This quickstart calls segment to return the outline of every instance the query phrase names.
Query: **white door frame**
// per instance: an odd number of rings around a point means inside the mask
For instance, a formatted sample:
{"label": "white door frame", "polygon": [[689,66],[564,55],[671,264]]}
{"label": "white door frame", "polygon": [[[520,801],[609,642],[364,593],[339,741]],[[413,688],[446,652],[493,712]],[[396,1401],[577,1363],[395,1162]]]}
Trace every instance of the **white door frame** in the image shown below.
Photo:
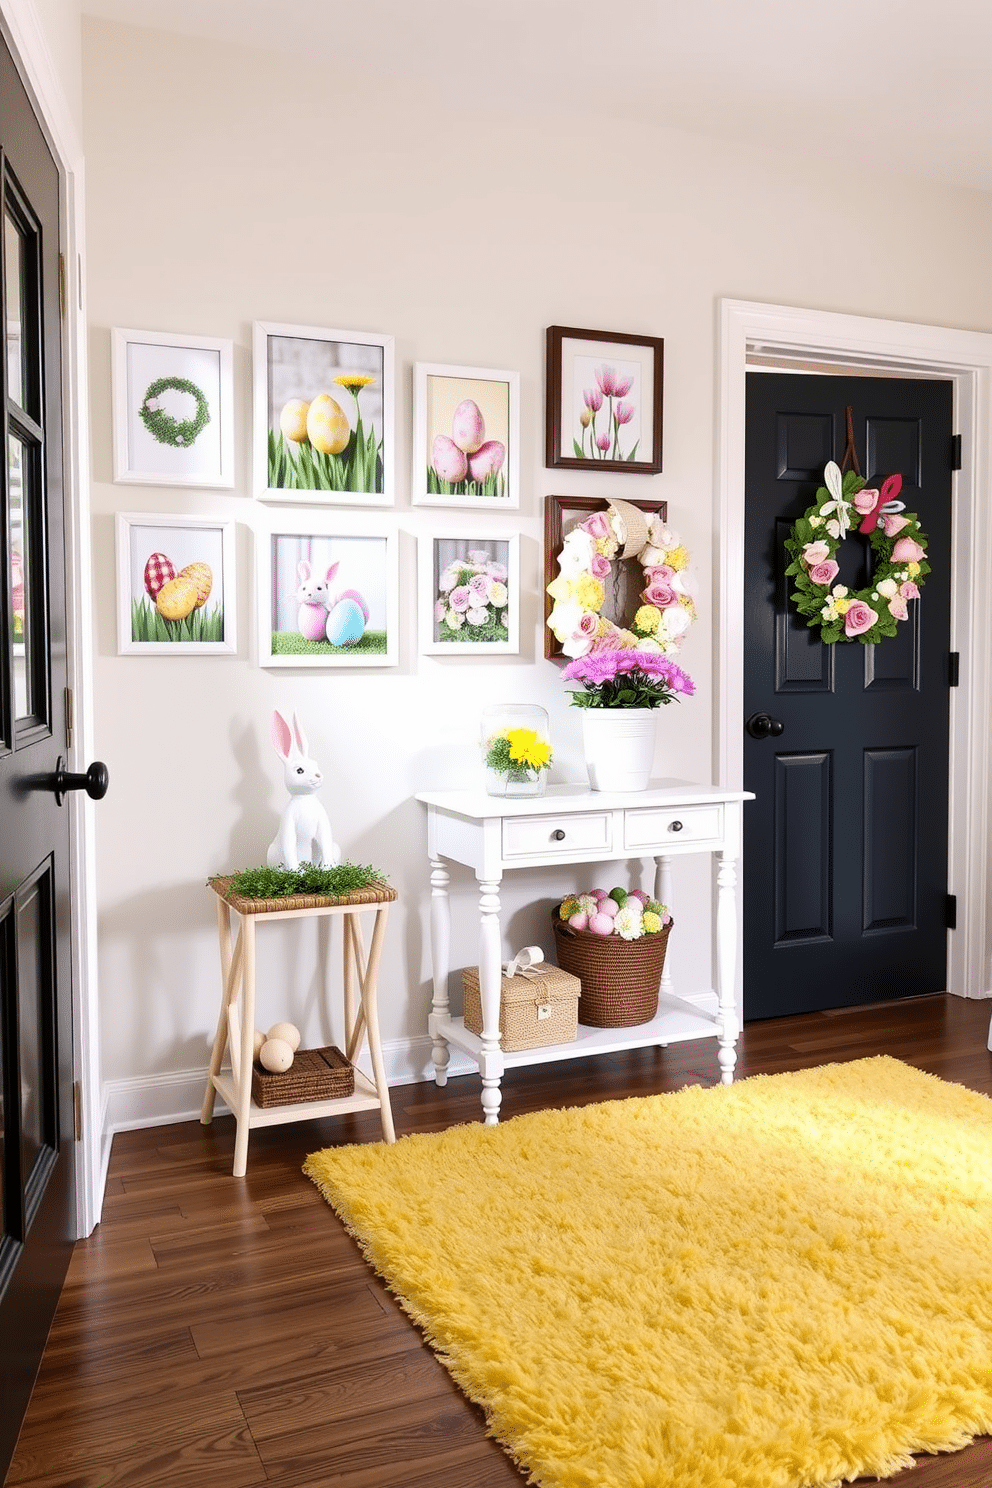
{"label": "white door frame", "polygon": [[[60,172],[60,231],[65,267],[65,312],[63,320],[63,415],[67,649],[68,679],[74,698],[74,739],[67,756],[70,770],[84,771],[93,756],[90,514],[85,299],[81,260],[84,237],[83,149],[32,0],[0,0],[0,29],[16,63]],[[73,1068],[79,1094],[79,1139],[76,1144],[77,1235],[88,1236],[100,1218],[110,1142],[105,1138],[97,1004],[95,862],[92,823],[93,803],[75,791],[67,799],[70,821],[73,1018]],[[55,718],[61,719],[61,700],[53,699]]]}
{"label": "white door frame", "polygon": [[992,918],[988,904],[992,827],[990,792],[992,669],[992,587],[987,576],[992,526],[990,479],[992,475],[992,335],[981,333],[741,301],[720,301],[718,468],[718,675],[720,680],[717,737],[718,779],[726,788],[741,789],[743,766],[745,372],[750,358],[829,369],[832,365],[863,374],[911,373],[949,378],[953,383],[955,430],[962,435],[962,469],[953,476],[951,649],[961,652],[960,685],[950,692],[950,742],[948,886],[958,899],[958,929],[948,933],[947,991],[966,997],[992,997]]}

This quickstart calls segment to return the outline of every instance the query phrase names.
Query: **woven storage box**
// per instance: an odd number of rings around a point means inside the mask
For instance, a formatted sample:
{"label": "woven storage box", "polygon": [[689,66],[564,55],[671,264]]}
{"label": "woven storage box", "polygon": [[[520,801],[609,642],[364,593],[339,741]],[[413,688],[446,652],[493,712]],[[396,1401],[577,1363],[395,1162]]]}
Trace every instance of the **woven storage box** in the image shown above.
{"label": "woven storage box", "polygon": [[269,1072],[255,1062],[252,1067],[252,1095],[256,1105],[264,1108],[300,1102],[323,1100],[351,1096],[354,1092],[354,1068],[336,1046],[330,1046],[318,1049],[301,1049],[296,1052],[292,1066],[286,1072]]}
{"label": "woven storage box", "polygon": [[[580,985],[576,977],[550,963],[541,963],[511,977],[502,976],[499,1022],[502,1050],[506,1052],[575,1041],[577,1034],[577,1014]],[[462,971],[464,995],[464,1022],[467,1030],[478,1035],[482,1033],[482,1013],[478,967],[469,967]]]}
{"label": "woven storage box", "polygon": [[582,992],[582,1023],[587,1026],[604,1028],[634,1026],[650,1021],[657,1013],[659,988],[672,921],[658,932],[629,941],[617,935],[602,936],[586,930],[575,930],[556,915],[552,917],[559,965],[579,978]]}

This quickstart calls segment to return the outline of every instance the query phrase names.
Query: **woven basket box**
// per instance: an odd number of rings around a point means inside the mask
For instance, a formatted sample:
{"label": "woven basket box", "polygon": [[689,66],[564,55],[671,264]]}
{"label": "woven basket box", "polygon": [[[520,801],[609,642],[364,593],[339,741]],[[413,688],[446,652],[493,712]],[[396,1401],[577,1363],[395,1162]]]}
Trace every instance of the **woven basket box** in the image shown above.
{"label": "woven basket box", "polygon": [[354,1093],[354,1068],[336,1046],[328,1046],[317,1049],[300,1049],[296,1052],[292,1066],[284,1072],[269,1072],[255,1062],[252,1068],[252,1094],[255,1104],[261,1108],[350,1096]]}
{"label": "woven basket box", "polygon": [[[578,978],[549,963],[541,963],[511,977],[502,976],[499,1022],[502,1050],[506,1052],[576,1041],[580,984]],[[464,995],[464,1022],[467,1030],[478,1035],[482,1034],[482,1013],[478,967],[469,967],[462,971]]]}

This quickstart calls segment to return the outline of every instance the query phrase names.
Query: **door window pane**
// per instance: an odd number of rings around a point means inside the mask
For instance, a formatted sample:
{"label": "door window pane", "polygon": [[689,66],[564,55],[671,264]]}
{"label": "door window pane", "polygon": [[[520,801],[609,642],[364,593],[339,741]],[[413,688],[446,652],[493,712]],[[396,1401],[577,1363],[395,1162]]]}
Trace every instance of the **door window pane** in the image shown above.
{"label": "door window pane", "polygon": [[22,407],[27,407],[23,331],[22,322],[24,302],[23,281],[25,258],[21,233],[9,214],[5,211],[3,229],[3,247],[5,276],[6,336],[9,395]]}
{"label": "door window pane", "polygon": [[32,559],[29,524],[26,518],[25,480],[27,468],[24,444],[11,434],[8,449],[8,478],[10,533],[9,551],[10,557],[11,632],[13,640],[14,674],[14,716],[17,720],[33,716],[32,651],[33,640],[31,618]]}

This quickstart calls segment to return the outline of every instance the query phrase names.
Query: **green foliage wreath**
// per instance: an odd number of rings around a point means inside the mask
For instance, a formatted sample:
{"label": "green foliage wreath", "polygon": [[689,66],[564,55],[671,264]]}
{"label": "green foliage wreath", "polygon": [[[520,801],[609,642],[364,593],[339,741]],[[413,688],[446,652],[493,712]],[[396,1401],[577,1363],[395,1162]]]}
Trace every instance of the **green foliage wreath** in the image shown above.
{"label": "green foliage wreath", "polygon": [[[158,443],[178,448],[188,448],[193,444],[210,419],[208,400],[200,388],[189,379],[178,377],[165,377],[154,380],[146,390],[138,412],[148,432]],[[193,396],[196,403],[196,413],[192,418],[180,421],[165,411],[159,396],[168,389]]]}

